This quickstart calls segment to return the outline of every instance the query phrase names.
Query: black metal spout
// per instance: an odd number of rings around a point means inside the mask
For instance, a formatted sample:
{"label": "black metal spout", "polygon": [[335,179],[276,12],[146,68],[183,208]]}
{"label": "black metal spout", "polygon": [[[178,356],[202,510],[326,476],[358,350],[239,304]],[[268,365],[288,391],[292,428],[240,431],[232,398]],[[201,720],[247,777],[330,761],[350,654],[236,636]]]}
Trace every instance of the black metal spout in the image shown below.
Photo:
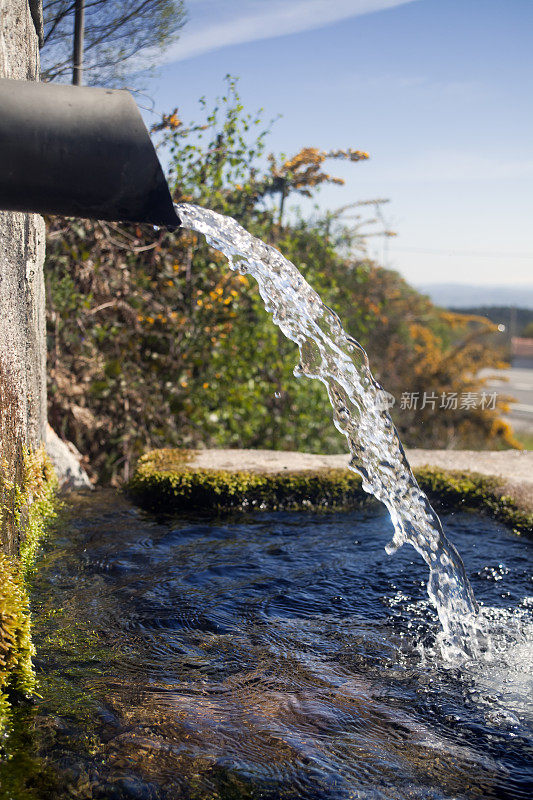
{"label": "black metal spout", "polygon": [[118,221],[136,222],[176,228],[180,223],[157,155],[135,102],[128,91],[27,82],[1,79],[0,84],[0,209]]}

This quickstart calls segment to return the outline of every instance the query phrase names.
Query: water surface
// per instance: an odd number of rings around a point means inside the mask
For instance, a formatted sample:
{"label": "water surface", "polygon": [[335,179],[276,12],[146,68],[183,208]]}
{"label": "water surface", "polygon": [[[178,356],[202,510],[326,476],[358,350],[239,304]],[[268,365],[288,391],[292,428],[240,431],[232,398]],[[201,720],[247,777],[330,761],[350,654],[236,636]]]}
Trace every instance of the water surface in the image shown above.
{"label": "water surface", "polygon": [[386,509],[347,513],[260,513],[217,518],[155,519],[112,493],[100,492],[78,500],[75,509],[64,515],[56,535],[46,546],[33,587],[37,666],[42,697],[31,710],[23,706],[16,712],[10,759],[0,766],[1,798],[148,798],[152,800],[307,799],[530,798],[533,783],[530,627],[532,610],[530,543],[487,519],[464,513],[443,518],[451,540],[461,549],[467,571],[483,611],[494,619],[495,645],[502,651],[491,661],[455,666],[443,663],[431,650],[440,626],[426,593],[424,567],[414,550],[403,548],[392,559],[383,551],[383,539],[393,531]]}

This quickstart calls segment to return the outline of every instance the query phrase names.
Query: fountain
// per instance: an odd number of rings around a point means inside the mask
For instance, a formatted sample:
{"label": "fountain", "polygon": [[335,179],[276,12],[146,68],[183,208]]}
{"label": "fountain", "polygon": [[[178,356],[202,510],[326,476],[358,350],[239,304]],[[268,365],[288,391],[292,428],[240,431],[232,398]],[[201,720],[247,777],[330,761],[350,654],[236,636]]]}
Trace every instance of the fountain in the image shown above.
{"label": "fountain", "polygon": [[[227,257],[231,268],[254,277],[273,322],[299,347],[300,361],[294,372],[323,382],[331,402],[334,424],[347,438],[351,469],[362,475],[363,487],[387,506],[393,529],[388,555],[410,543],[429,567],[427,593],[440,621],[440,629],[419,581],[418,566],[402,552],[385,566],[381,538],[390,521],[379,515],[357,516],[356,525],[364,546],[354,536],[354,515],[283,514],[238,516],[230,520],[181,517],[161,520],[138,511],[114,493],[80,497],[58,524],[58,535],[47,543],[31,584],[40,699],[34,708],[16,707],[6,741],[9,758],[0,760],[0,796],[16,797],[104,797],[279,798],[393,800],[400,798],[530,798],[531,780],[527,741],[533,716],[527,692],[531,619],[530,576],[524,568],[527,543],[490,521],[458,514],[448,524],[468,549],[472,578],[483,608],[479,611],[460,556],[444,534],[440,520],[415,479],[364,350],[282,253],[254,238],[234,220],[186,203],[174,207],[150,138],[128,93],[0,81],[0,160],[10,166],[0,174],[1,208],[191,228]],[[507,564],[486,567],[504,538]],[[513,600],[495,590],[501,578]]]}
{"label": "fountain", "polygon": [[414,546],[429,567],[428,595],[438,611],[443,630],[442,646],[461,652],[477,653],[475,617],[477,606],[458,553],[443,534],[441,523],[413,476],[389,413],[383,403],[383,390],[371,374],[366,353],[356,340],[345,333],[336,314],[326,306],[289,261],[273,248],[253,238],[233,220],[187,204],[174,207],[161,166],[137,108],[129,92],[5,80],[0,82],[0,157],[10,167],[0,174],[0,208],[174,226],[181,224],[205,235],[209,243],[227,255],[231,267],[251,274],[258,281],[260,293],[275,322],[300,348],[300,362],[294,374],[317,378],[325,384],[333,410],[333,423],[346,437],[351,455],[350,467],[363,477],[363,488],[387,505],[396,532],[386,551],[392,553],[406,542]]}
{"label": "fountain", "polygon": [[438,613],[443,629],[441,647],[449,652],[478,655],[479,644],[476,635],[476,614],[478,609],[459,554],[443,533],[440,520],[414,478],[394,425],[383,400],[384,390],[371,373],[366,352],[357,341],[344,331],[336,314],[325,305],[292,263],[274,248],[253,237],[234,220],[211,211],[181,203],[176,208],[184,226],[204,235],[208,243],[227,257],[231,268],[255,277],[266,308],[284,334],[299,346],[300,362],[295,369],[295,375],[319,379],[326,386],[333,411],[333,423],[346,437],[351,455],[350,468],[362,476],[364,489],[386,505],[394,525],[394,537],[386,548],[389,555],[405,543],[411,543],[429,567],[428,594]]}

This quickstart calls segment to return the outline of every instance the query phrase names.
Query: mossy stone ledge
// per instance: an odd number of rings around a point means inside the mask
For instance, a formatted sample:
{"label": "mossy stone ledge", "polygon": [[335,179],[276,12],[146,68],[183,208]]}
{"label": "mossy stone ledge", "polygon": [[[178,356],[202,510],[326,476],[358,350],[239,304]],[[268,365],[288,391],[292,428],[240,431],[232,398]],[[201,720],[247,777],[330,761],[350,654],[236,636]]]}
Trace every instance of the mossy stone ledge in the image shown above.
{"label": "mossy stone ledge", "polygon": [[[259,451],[264,457],[255,457],[251,468],[238,468],[248,463],[244,455],[250,451],[208,451],[214,458],[205,457],[206,451],[191,451],[171,449],[163,449],[148,452],[139,461],[134,475],[125,488],[127,494],[142,507],[165,513],[176,513],[188,511],[215,513],[234,510],[331,509],[355,508],[374,501],[362,488],[360,477],[345,467],[328,465],[338,462],[338,457],[317,457],[269,451]],[[509,525],[518,533],[533,535],[533,509],[508,493],[506,483],[497,477],[464,470],[445,470],[427,466],[414,470],[418,482],[437,508],[449,510],[475,510],[493,517]],[[317,458],[318,467],[311,469],[304,467]],[[303,468],[294,468],[297,463]],[[300,455],[300,459],[289,458]]]}

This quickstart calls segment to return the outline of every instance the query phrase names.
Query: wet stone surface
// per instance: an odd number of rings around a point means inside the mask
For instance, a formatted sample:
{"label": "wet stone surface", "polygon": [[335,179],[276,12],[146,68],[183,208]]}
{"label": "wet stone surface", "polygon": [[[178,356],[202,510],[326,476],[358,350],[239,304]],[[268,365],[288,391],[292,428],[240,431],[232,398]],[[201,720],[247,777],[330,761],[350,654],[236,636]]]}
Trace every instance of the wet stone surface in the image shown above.
{"label": "wet stone surface", "polygon": [[261,513],[208,518],[159,519],[138,510],[113,494],[99,492],[77,499],[75,510],[66,511],[44,552],[33,585],[34,627],[41,700],[17,708],[0,770],[0,798],[146,798],[150,800],[241,798],[291,799],[530,798],[532,785],[531,620],[532,611],[531,544],[495,523],[469,513],[444,518],[446,533],[459,549],[477,597],[494,632],[492,661],[461,664],[444,663],[433,647],[438,625],[425,591],[426,567],[412,548],[405,546],[391,558],[383,550],[392,533],[387,513],[376,511],[345,513]]}

